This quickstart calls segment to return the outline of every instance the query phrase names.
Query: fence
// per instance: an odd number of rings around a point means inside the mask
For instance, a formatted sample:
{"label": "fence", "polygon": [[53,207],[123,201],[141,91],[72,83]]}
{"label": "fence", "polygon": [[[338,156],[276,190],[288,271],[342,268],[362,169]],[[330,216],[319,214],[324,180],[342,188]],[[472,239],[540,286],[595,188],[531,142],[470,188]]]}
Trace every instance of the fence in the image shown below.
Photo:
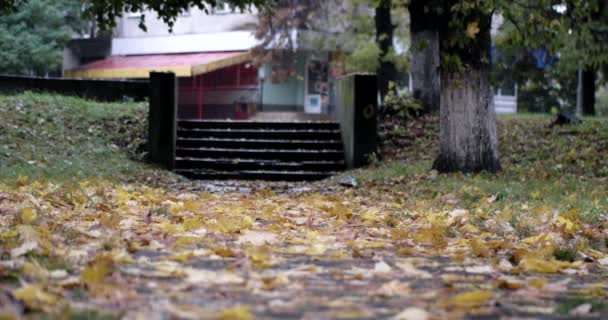
{"label": "fence", "polygon": [[48,78],[17,76],[0,75],[0,92],[11,93],[16,93],[26,91],[32,91],[51,92],[66,95],[76,96],[101,101],[121,101],[131,99],[135,101],[143,101],[147,99],[149,95],[149,81],[115,80],[96,80],[53,78]]}

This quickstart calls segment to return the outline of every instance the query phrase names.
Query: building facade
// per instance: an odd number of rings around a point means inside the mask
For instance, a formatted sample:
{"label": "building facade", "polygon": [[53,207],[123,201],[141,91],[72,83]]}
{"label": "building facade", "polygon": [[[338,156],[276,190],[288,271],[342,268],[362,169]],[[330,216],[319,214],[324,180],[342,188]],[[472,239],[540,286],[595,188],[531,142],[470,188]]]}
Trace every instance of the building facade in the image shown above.
{"label": "building facade", "polygon": [[128,13],[119,19],[112,35],[93,39],[76,39],[70,42],[64,51],[64,77],[75,78],[120,79],[146,79],[151,71],[172,71],[179,77],[179,116],[183,118],[198,118],[202,119],[229,118],[244,119],[254,110],[271,111],[292,111],[314,113],[327,113],[329,109],[329,54],[325,52],[315,52],[303,50],[293,53],[297,73],[284,82],[277,83],[271,80],[272,65],[254,66],[251,62],[251,51],[258,43],[253,34],[257,21],[256,12],[234,12],[226,7],[205,12],[195,7],[178,17],[171,31],[162,21],[154,18],[154,13],[145,12],[146,32],[139,27],[141,13]]}

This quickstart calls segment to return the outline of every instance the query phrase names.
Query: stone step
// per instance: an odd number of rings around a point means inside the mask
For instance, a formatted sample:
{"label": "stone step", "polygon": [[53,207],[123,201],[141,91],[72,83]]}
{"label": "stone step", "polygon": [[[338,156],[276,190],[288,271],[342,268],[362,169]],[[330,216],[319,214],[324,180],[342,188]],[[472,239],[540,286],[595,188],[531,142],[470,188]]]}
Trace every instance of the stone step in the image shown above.
{"label": "stone step", "polygon": [[178,138],[207,138],[230,139],[253,139],[276,140],[314,140],[318,141],[323,140],[341,140],[340,130],[318,130],[296,129],[282,129],[272,130],[262,129],[258,130],[252,129],[178,129],[177,134]]}
{"label": "stone step", "polygon": [[291,181],[320,180],[345,169],[345,162],[339,123],[326,121],[296,122],[217,121],[209,120],[179,120],[178,125],[176,147],[176,172],[194,179],[231,179]]}
{"label": "stone step", "polygon": [[331,172],[340,171],[345,169],[345,164],[343,160],[327,161],[291,161],[248,159],[203,158],[184,158],[180,157],[176,159],[176,169],[206,169],[231,172],[238,171],[301,171],[324,172]]}
{"label": "stone step", "polygon": [[342,147],[342,142],[339,140],[283,140],[261,139],[246,139],[214,138],[177,138],[177,148],[227,148],[250,149],[263,149],[304,150],[324,150],[331,149],[340,150]]}
{"label": "stone step", "polygon": [[189,178],[199,180],[254,180],[277,181],[285,181],[289,182],[304,181],[311,181],[320,180],[331,176],[337,174],[337,172],[325,172],[303,171],[277,171],[255,170],[231,171],[201,170],[179,169],[176,172]]}
{"label": "stone step", "polygon": [[268,160],[297,161],[317,161],[322,160],[329,161],[344,160],[344,152],[341,150],[288,150],[266,149],[258,149],[206,148],[177,148],[175,156],[183,158],[214,158],[243,159]]}

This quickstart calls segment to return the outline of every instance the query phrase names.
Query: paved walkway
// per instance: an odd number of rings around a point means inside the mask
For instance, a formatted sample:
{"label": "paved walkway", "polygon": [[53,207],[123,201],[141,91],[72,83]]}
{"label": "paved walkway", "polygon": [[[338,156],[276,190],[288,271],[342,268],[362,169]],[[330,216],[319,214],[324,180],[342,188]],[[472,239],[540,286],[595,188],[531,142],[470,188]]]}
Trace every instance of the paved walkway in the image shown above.
{"label": "paved walkway", "polygon": [[259,112],[249,119],[250,121],[269,122],[291,122],[314,121],[332,121],[331,116],[326,114],[309,114],[298,112]]}

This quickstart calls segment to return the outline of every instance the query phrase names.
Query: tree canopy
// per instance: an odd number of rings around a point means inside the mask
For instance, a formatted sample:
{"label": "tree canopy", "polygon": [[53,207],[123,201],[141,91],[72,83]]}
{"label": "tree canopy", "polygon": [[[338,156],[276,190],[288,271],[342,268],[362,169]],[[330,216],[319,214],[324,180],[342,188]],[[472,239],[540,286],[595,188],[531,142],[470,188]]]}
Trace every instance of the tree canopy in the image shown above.
{"label": "tree canopy", "polygon": [[0,17],[0,72],[4,73],[15,74],[45,75],[49,72],[61,70],[63,46],[71,39],[72,35],[80,33],[86,25],[80,18],[80,1],[68,0],[57,1],[53,0],[30,0],[17,7],[8,14]]}
{"label": "tree canopy", "polygon": [[[145,0],[115,0],[111,1],[97,0],[83,0],[86,5],[85,17],[95,20],[101,29],[110,29],[116,26],[116,18],[122,16],[124,12],[143,12],[147,10],[154,12],[171,28],[179,15],[187,11],[192,7],[197,7],[202,10],[208,11],[210,9],[226,3],[235,8],[241,10],[245,10],[252,6],[260,7],[269,2],[268,0],[177,0],[167,1]],[[145,14],[140,17],[140,27],[145,28]]]}

